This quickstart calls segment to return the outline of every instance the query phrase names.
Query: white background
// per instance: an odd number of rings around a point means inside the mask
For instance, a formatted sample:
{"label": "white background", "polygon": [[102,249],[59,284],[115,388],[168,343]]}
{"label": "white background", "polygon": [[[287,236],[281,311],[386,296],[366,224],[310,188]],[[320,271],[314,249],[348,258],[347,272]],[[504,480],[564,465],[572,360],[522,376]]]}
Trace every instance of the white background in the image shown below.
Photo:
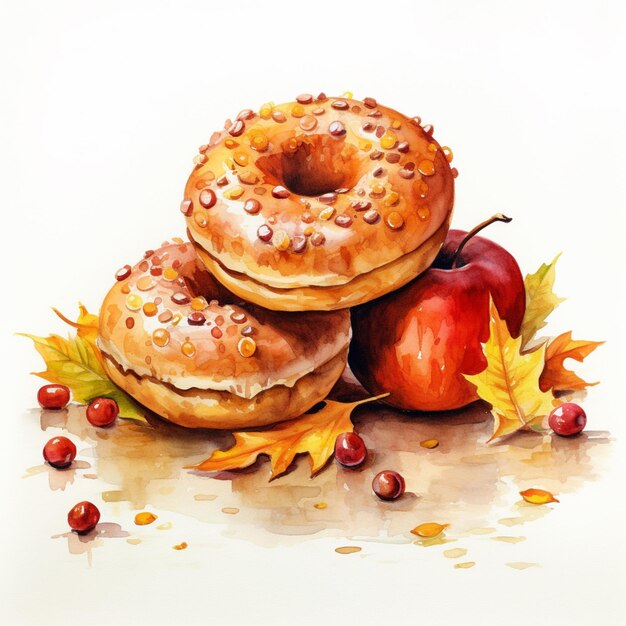
{"label": "white background", "polygon": [[[0,14],[0,151],[2,227],[2,443],[1,622],[8,624],[154,624],[204,622],[278,624],[402,623],[445,624],[625,624],[624,594],[624,431],[622,340],[624,277],[624,153],[626,142],[623,92],[625,15],[623,2],[323,2],[162,2],[4,2]],[[495,225],[490,235],[514,253],[526,273],[561,251],[556,292],[569,298],[550,320],[558,331],[574,328],[576,337],[609,340],[581,370],[602,381],[585,403],[592,428],[610,430],[616,439],[606,473],[528,531],[534,559],[543,567],[520,572],[503,568],[485,554],[482,567],[458,571],[422,552],[374,543],[366,558],[340,556],[323,540],[272,550],[223,538],[216,528],[188,528],[206,540],[206,551],[141,560],[122,545],[100,550],[92,567],[50,539],[49,517],[67,509],[67,501],[89,493],[51,494],[20,478],[25,467],[38,463],[39,442],[29,442],[21,422],[39,384],[27,374],[41,365],[31,347],[15,331],[43,334],[61,330],[48,307],[71,311],[79,299],[96,310],[117,267],[184,229],[178,206],[196,147],[240,109],[293,99],[301,91],[339,95],[349,89],[358,98],[369,96],[435,126],[435,138],[453,148],[458,169],[455,226],[466,228],[499,210],[515,217],[512,225]]]}

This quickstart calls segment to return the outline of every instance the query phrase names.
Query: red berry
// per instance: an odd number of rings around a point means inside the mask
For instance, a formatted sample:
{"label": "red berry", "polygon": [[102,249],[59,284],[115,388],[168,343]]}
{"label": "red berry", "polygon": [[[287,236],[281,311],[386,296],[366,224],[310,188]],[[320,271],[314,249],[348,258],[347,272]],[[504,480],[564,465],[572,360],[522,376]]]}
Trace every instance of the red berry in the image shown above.
{"label": "red berry", "polygon": [[56,468],[65,468],[69,466],[76,457],[76,445],[69,439],[63,436],[59,436],[51,439],[46,443],[43,449],[43,457],[50,465]]}
{"label": "red berry", "polygon": [[80,534],[84,534],[89,532],[95,528],[100,518],[100,513],[97,507],[89,501],[82,501],[75,505],[69,512],[67,517],[69,526],[75,531]]}
{"label": "red berry", "polygon": [[94,426],[105,427],[112,425],[115,421],[119,413],[119,408],[117,403],[115,400],[108,398],[96,398],[90,402],[87,408],[86,413],[87,420]]}
{"label": "red berry", "polygon": [[367,456],[367,450],[364,442],[360,436],[352,432],[341,433],[336,439],[334,451],[337,462],[346,467],[353,468],[362,464],[365,460]]}
{"label": "red berry", "polygon": [[372,487],[375,494],[380,498],[384,500],[395,500],[404,494],[405,490],[405,482],[403,477],[397,472],[389,470],[385,470],[375,476],[372,483]]}
{"label": "red berry", "polygon": [[57,410],[65,408],[69,402],[70,398],[70,391],[67,386],[58,384],[49,384],[41,387],[38,392],[37,397],[38,402],[43,409]]}
{"label": "red berry", "polygon": [[579,434],[585,428],[587,420],[584,410],[578,405],[574,403],[563,403],[550,413],[548,422],[550,427],[557,435],[564,436],[571,436]]}

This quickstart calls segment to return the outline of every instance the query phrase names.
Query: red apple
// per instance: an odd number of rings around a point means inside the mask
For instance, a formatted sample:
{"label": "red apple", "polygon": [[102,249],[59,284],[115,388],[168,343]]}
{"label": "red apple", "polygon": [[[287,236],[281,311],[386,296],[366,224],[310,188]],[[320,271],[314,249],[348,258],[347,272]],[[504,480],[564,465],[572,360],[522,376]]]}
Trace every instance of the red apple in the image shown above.
{"label": "red apple", "polygon": [[490,293],[501,317],[505,321],[512,336],[518,336],[525,309],[525,288],[520,270],[513,256],[500,246],[487,239],[473,235],[493,221],[511,221],[504,216],[498,214],[469,232],[450,230],[441,251],[432,266],[419,277],[399,290],[352,310],[353,339],[350,347],[349,362],[352,370],[363,386],[372,394],[391,393],[384,401],[397,408],[408,410],[435,411],[456,409],[478,399],[474,385],[466,381],[462,374],[477,374],[485,369],[486,363],[481,344],[489,338],[489,303]]}

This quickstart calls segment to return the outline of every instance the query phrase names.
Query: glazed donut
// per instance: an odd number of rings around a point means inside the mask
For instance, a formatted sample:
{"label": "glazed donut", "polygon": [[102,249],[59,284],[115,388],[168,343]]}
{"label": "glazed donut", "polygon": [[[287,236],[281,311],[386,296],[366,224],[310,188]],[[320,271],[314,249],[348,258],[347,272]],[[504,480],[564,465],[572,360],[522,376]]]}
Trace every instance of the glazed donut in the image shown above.
{"label": "glazed donut", "polygon": [[350,337],[350,322],[348,311],[295,313],[275,312],[243,302],[217,282],[200,261],[191,244],[178,239],[148,253],[134,268],[127,264],[116,273],[116,282],[105,297],[100,311],[98,345],[102,353],[105,369],[113,381],[141,403],[162,417],[186,427],[229,428],[255,427],[294,418],[324,399],[344,369]]}
{"label": "glazed donut", "polygon": [[432,128],[378,104],[372,97],[359,100],[302,94],[293,103],[262,105],[258,114],[249,109],[241,111],[233,122],[228,120],[223,131],[215,133],[194,159],[196,166],[188,180],[180,209],[186,218],[188,233],[203,262],[221,283],[245,300],[276,310],[336,310],[363,303],[403,286],[431,264],[446,236],[453,206],[455,172],[449,165],[453,153],[432,139]]}

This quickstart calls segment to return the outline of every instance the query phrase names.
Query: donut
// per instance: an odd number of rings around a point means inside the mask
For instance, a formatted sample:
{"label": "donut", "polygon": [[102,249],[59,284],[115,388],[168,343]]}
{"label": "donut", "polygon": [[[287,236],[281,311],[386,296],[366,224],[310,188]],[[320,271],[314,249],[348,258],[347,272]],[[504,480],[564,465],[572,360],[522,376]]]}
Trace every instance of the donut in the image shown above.
{"label": "donut", "polygon": [[187,182],[180,208],[185,217],[189,236],[204,264],[223,285],[240,297],[273,310],[336,310],[361,304],[401,287],[427,268],[435,258],[445,238],[453,209],[455,171],[451,167],[452,152],[432,139],[432,126],[422,126],[419,118],[408,118],[368,97],[361,102],[350,97],[332,98],[302,94],[292,103],[263,105],[257,113],[250,109],[243,110],[220,131],[213,134],[194,159],[195,166]]}
{"label": "donut", "polygon": [[295,313],[271,311],[243,301],[216,281],[200,260],[191,244],[177,238],[148,253],[133,267],[126,265],[117,272],[115,283],[106,296],[100,309],[98,343],[105,369],[112,381],[141,403],[165,419],[186,427],[228,429],[260,426],[297,417],[325,398],[345,367],[350,336],[350,320],[348,311]]}

